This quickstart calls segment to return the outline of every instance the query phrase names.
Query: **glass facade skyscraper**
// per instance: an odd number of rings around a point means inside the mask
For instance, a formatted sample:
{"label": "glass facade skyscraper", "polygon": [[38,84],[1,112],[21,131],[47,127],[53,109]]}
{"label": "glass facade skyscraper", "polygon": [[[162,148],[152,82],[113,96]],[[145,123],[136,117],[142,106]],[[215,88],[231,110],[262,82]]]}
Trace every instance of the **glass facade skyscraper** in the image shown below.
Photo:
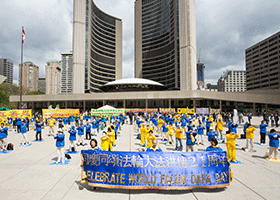
{"label": "glass facade skyscraper", "polygon": [[136,0],[135,5],[135,77],[153,80],[163,84],[170,90],[192,90],[196,89],[196,52],[195,9],[194,0]]}

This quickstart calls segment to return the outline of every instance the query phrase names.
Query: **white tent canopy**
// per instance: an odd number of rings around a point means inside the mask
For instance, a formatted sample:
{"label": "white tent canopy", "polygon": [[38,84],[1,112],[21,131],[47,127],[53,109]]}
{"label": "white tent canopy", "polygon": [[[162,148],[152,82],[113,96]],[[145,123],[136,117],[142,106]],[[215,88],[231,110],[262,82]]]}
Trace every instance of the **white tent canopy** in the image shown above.
{"label": "white tent canopy", "polygon": [[117,109],[113,107],[108,105],[106,105],[97,109],[98,110],[110,110]]}

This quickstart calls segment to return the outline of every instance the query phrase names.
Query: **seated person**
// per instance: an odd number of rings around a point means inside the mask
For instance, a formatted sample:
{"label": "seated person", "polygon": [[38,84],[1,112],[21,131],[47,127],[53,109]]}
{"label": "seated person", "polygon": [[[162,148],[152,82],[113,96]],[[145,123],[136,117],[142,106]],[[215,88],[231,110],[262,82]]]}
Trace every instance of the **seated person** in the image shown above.
{"label": "seated person", "polygon": [[155,140],[152,140],[152,146],[151,146],[148,148],[147,148],[146,152],[162,152],[162,148],[161,150],[157,145],[157,140],[153,139]]}
{"label": "seated person", "polygon": [[219,147],[218,146],[218,142],[216,138],[212,138],[210,142],[211,144],[212,145],[208,147],[207,146],[206,151],[212,151],[217,152],[224,151]]}

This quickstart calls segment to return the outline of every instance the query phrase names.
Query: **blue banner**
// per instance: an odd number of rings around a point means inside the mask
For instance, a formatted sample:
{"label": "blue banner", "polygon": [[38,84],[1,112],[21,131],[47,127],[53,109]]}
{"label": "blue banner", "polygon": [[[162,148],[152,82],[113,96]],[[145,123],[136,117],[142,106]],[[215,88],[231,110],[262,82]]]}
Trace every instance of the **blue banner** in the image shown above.
{"label": "blue banner", "polygon": [[181,190],[195,188],[218,188],[228,186],[231,178],[230,175],[229,164],[227,159],[226,152],[187,152],[183,153],[179,152],[114,152],[94,150],[83,150],[82,153],[84,160],[83,167],[86,182],[90,185],[96,187],[98,187],[132,189],[152,189],[175,190]]}

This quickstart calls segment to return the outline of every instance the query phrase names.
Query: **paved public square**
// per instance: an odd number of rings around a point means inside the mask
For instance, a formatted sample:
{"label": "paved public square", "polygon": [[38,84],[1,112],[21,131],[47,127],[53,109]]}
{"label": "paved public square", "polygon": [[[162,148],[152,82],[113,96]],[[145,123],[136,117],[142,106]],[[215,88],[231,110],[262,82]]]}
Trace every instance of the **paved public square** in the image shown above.
{"label": "paved public square", "polygon": [[[255,144],[256,152],[246,152],[240,149],[245,145],[245,140],[237,139],[237,160],[242,162],[242,164],[233,164],[231,165],[234,176],[233,182],[228,187],[221,189],[199,189],[180,191],[140,190],[101,189],[97,191],[92,191],[91,188],[80,184],[80,176],[81,172],[80,163],[80,154],[71,154],[71,159],[69,165],[49,165],[54,162],[57,156],[55,145],[55,141],[52,137],[48,137],[48,126],[43,131],[44,142],[33,142],[30,147],[19,147],[22,135],[18,134],[10,133],[8,137],[8,142],[12,142],[15,146],[15,150],[7,154],[0,154],[0,193],[1,199],[44,199],[48,200],[53,199],[107,199],[113,200],[117,199],[124,200],[130,200],[171,199],[198,199],[200,200],[213,199],[217,200],[222,199],[240,199],[250,199],[254,200],[263,199],[280,199],[280,163],[270,162],[263,157],[268,150],[268,146],[260,146]],[[121,131],[121,135],[114,150],[121,151],[137,151],[139,148],[140,140],[136,139],[137,134],[133,126],[125,124]],[[160,140],[159,147],[166,151],[174,151],[175,146],[166,146]],[[204,151],[208,144],[195,146],[195,151]],[[35,139],[35,131],[31,130],[28,134],[28,140],[31,141]],[[257,127],[260,124],[261,118],[253,117],[253,125]],[[259,142],[259,128],[256,129],[254,143]],[[65,131],[66,143],[65,149],[68,149],[69,143],[69,134]],[[242,134],[243,128],[243,123],[238,129],[238,133]],[[77,147],[79,151],[83,149],[88,149],[89,145],[81,147]],[[226,150],[225,144],[220,144],[220,147]],[[205,144],[208,138],[204,136]],[[98,137],[98,142],[100,142],[99,138],[101,134]],[[183,144],[186,144],[184,139]],[[266,142],[268,143],[268,137]]]}

